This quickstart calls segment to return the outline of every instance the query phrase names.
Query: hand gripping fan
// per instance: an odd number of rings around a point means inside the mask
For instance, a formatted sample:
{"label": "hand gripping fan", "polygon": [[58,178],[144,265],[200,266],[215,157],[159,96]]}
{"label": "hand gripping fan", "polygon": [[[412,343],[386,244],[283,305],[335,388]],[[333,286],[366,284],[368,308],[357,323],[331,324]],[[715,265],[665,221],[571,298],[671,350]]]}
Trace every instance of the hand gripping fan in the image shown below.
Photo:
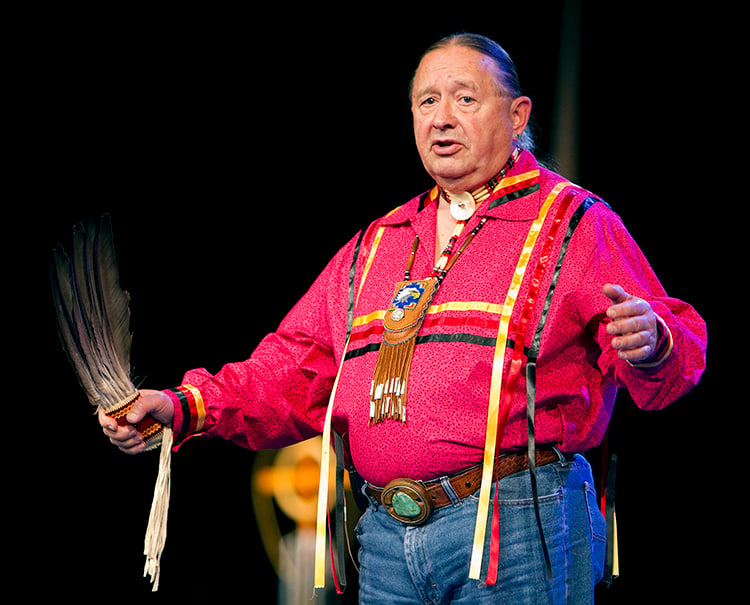
{"label": "hand gripping fan", "polygon": [[[132,339],[130,328],[129,294],[121,288],[115,255],[111,217],[105,214],[98,221],[92,220],[85,225],[81,223],[74,226],[69,250],[60,245],[54,248],[51,276],[53,300],[62,344],[89,402],[122,425],[128,424],[124,417],[140,395],[131,378],[130,358]],[[172,442],[172,430],[147,417],[135,427],[143,434],[148,451],[161,446],[159,467],[144,545],[146,560],[144,575],[149,575],[155,592],[158,588],[160,558],[165,543],[170,484],[170,458]]]}

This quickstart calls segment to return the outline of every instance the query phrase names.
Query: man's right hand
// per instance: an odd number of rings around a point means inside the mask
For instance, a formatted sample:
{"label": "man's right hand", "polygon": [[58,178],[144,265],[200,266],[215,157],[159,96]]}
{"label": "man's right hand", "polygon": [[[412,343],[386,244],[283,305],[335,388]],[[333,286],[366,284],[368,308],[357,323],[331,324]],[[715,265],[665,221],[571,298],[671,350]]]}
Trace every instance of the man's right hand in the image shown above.
{"label": "man's right hand", "polygon": [[118,447],[123,452],[129,454],[138,454],[145,450],[144,436],[136,430],[135,425],[148,415],[152,416],[157,421],[166,426],[171,426],[174,418],[174,405],[167,395],[159,391],[153,390],[140,390],[141,397],[134,403],[132,408],[127,414],[126,419],[129,424],[122,426],[118,425],[116,420],[107,416],[101,409],[99,413],[99,421],[105,435],[109,438],[111,443]]}

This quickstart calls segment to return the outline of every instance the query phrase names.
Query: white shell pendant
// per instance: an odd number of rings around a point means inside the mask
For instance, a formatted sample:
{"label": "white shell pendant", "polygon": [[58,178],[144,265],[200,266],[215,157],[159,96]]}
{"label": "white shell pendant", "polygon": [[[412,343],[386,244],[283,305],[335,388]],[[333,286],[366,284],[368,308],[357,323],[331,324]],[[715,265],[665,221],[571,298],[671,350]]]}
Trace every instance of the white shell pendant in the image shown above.
{"label": "white shell pendant", "polygon": [[450,212],[452,217],[458,221],[464,221],[469,219],[474,213],[476,205],[475,200],[469,192],[462,192],[455,194],[450,192]]}

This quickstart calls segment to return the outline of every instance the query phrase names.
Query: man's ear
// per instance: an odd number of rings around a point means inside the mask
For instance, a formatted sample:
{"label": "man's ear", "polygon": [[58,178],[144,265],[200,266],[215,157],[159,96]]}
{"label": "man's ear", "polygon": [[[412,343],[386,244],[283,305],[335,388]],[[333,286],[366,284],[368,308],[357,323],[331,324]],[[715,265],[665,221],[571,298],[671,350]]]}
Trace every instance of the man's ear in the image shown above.
{"label": "man's ear", "polygon": [[513,100],[510,107],[510,117],[514,133],[518,135],[522,134],[528,124],[530,117],[532,105],[531,98],[524,96],[520,96]]}

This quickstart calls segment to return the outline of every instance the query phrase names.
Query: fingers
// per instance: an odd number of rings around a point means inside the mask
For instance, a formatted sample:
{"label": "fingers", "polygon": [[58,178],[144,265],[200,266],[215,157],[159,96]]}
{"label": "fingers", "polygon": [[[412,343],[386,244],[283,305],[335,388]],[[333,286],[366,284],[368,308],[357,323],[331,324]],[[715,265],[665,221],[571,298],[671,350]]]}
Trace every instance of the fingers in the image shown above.
{"label": "fingers", "polygon": [[136,429],[133,425],[127,424],[123,426],[118,425],[115,420],[106,416],[101,409],[99,412],[99,419],[104,435],[108,437],[110,442],[125,453],[132,454],[136,454],[145,450],[145,443],[143,437]]}
{"label": "fingers", "polygon": [[137,430],[137,426],[148,414],[163,425],[172,425],[174,410],[170,400],[162,392],[150,390],[143,390],[139,392],[141,397],[135,402],[125,418],[128,423],[121,426],[115,419],[109,417],[100,409],[99,414],[99,421],[105,435],[109,438],[110,442],[124,452],[130,454],[136,454],[145,450],[145,441],[142,434]]}
{"label": "fingers", "polygon": [[625,291],[622,287],[617,285],[608,284],[603,287],[603,292],[613,303],[607,310],[607,316],[614,320],[620,318],[646,314],[651,311],[651,307],[648,302],[640,298],[631,295]]}
{"label": "fingers", "polygon": [[145,418],[155,406],[153,392],[143,390],[138,393],[140,395],[132,405],[125,418],[128,423],[135,425]]}
{"label": "fingers", "polygon": [[655,327],[656,320],[652,312],[645,311],[634,315],[629,315],[613,318],[611,322],[607,324],[607,333],[614,336],[644,333],[648,335]]}
{"label": "fingers", "polygon": [[[632,362],[638,362],[648,359],[653,353],[656,343],[656,339],[651,330],[640,330],[635,327],[632,330],[620,331],[624,329],[613,322],[607,325],[607,333],[611,335],[622,334],[612,339],[611,345],[618,353],[618,358]],[[619,325],[624,322],[618,322]]]}
{"label": "fingers", "polygon": [[140,390],[141,398],[134,404],[133,408],[127,416],[127,420],[134,424],[139,422],[147,415],[149,415],[162,424],[168,426],[172,425],[174,417],[174,407],[169,397],[160,391],[152,390]]}
{"label": "fingers", "polygon": [[603,293],[615,304],[625,301],[629,296],[627,292],[620,286],[615,284],[605,284],[603,287]]}
{"label": "fingers", "polygon": [[607,333],[613,336],[611,345],[618,353],[618,358],[631,362],[637,362],[647,360],[653,353],[657,343],[657,322],[656,317],[649,303],[643,299],[630,295],[621,286],[608,284],[603,287],[603,292],[613,303],[607,310],[607,317],[611,320],[606,327]]}

